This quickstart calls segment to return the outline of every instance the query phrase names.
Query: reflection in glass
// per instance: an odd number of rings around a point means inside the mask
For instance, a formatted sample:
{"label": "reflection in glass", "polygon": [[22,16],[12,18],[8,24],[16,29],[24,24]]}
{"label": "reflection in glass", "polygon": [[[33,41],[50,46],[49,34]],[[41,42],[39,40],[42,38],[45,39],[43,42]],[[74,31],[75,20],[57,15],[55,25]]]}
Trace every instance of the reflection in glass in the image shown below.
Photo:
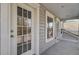
{"label": "reflection in glass", "polygon": [[22,8],[21,7],[17,7],[17,14],[18,16],[22,16]]}
{"label": "reflection in glass", "polygon": [[28,27],[31,27],[32,26],[32,22],[31,19],[28,19]]}
{"label": "reflection in glass", "polygon": [[17,35],[22,35],[22,27],[17,27]]}
{"label": "reflection in glass", "polygon": [[28,18],[31,19],[31,11],[28,11]]}
{"label": "reflection in glass", "polygon": [[27,17],[27,10],[23,9],[23,16],[26,17]]}
{"label": "reflection in glass", "polygon": [[25,52],[29,49],[27,49],[27,44],[23,44],[23,52]]}
{"label": "reflection in glass", "polygon": [[22,53],[22,44],[21,46],[17,46],[17,55],[23,54]]}
{"label": "reflection in glass", "polygon": [[23,27],[23,35],[26,35],[27,33],[27,27]]}
{"label": "reflection in glass", "polygon": [[27,18],[23,18],[23,26],[27,26],[27,22],[28,24]]}
{"label": "reflection in glass", "polygon": [[22,17],[18,16],[17,19],[17,24],[18,26],[22,26]]}
{"label": "reflection in glass", "polygon": [[27,34],[22,37],[24,37],[23,42],[23,43],[27,43]]}
{"label": "reflection in glass", "polygon": [[17,36],[17,42],[18,44],[22,44],[22,40],[23,40],[22,36]]}
{"label": "reflection in glass", "polygon": [[31,50],[31,43],[28,43],[28,50]]}
{"label": "reflection in glass", "polygon": [[31,34],[32,22],[31,15],[31,11],[26,10],[20,7],[17,7],[17,54],[19,55],[29,50],[31,50],[31,44],[32,34],[31,36],[32,32]]}
{"label": "reflection in glass", "polygon": [[53,19],[49,17],[47,17],[47,38],[52,38],[53,36]]}
{"label": "reflection in glass", "polygon": [[31,45],[31,31],[32,23],[31,19],[28,19],[28,43],[30,44],[28,44],[31,48],[30,43]]}
{"label": "reflection in glass", "polygon": [[28,27],[28,34],[31,34],[31,27]]}

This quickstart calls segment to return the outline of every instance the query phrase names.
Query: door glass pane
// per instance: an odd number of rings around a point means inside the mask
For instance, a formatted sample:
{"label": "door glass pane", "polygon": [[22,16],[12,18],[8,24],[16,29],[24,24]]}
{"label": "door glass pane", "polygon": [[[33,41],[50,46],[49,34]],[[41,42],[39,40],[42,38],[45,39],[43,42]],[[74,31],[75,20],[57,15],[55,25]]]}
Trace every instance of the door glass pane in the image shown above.
{"label": "door glass pane", "polygon": [[18,55],[23,53],[29,50],[31,50],[31,41],[32,37],[31,33],[32,23],[31,15],[31,11],[29,11],[20,7],[17,7],[17,53]]}
{"label": "door glass pane", "polygon": [[22,8],[21,7],[17,7],[17,14],[20,16],[22,16]]}
{"label": "door glass pane", "polygon": [[31,50],[31,43],[28,43],[28,50]]}
{"label": "door glass pane", "polygon": [[23,17],[27,17],[27,10],[23,9]]}
{"label": "door glass pane", "polygon": [[31,35],[31,27],[28,27],[28,50],[32,49],[31,48],[31,38],[32,40]]}
{"label": "door glass pane", "polygon": [[31,11],[28,11],[28,18],[31,19]]}
{"label": "door glass pane", "polygon": [[17,24],[18,26],[22,26],[22,18],[23,17],[19,16],[17,18]]}
{"label": "door glass pane", "polygon": [[17,35],[22,35],[22,27],[17,27]]}
{"label": "door glass pane", "polygon": [[22,45],[18,46],[17,47],[17,55],[23,54],[22,53]]}
{"label": "door glass pane", "polygon": [[27,43],[25,44],[23,44],[23,52],[26,52],[28,50],[27,47]]}
{"label": "door glass pane", "polygon": [[23,20],[23,26],[27,26],[27,24],[28,22],[26,17],[24,17]]}
{"label": "door glass pane", "polygon": [[32,38],[31,32],[32,24],[31,15],[31,11],[28,11],[28,50],[31,50],[31,38],[32,40],[31,36]]}
{"label": "door glass pane", "polygon": [[22,41],[23,37],[22,36],[18,36],[17,39],[17,41],[18,45],[22,45]]}
{"label": "door glass pane", "polygon": [[22,44],[23,40],[22,33],[22,8],[21,7],[17,7],[17,53],[18,55],[22,54]]}
{"label": "door glass pane", "polygon": [[26,52],[27,50],[27,27],[23,27],[23,38],[24,36],[23,41],[23,52]]}
{"label": "door glass pane", "polygon": [[26,52],[27,50],[27,35],[22,36],[24,37],[23,44],[23,52]]}
{"label": "door glass pane", "polygon": [[17,36],[17,53],[18,55],[22,54],[22,45],[23,37],[21,36]]}

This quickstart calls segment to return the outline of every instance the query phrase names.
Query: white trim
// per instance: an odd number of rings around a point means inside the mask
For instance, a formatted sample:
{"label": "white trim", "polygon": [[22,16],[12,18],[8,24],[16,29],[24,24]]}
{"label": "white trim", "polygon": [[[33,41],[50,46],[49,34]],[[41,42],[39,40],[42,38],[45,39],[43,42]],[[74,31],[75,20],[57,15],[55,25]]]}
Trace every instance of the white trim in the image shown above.
{"label": "white trim", "polygon": [[1,55],[10,55],[10,4],[8,3],[9,4],[3,3],[5,4],[1,4]]}
{"label": "white trim", "polygon": [[[54,39],[55,36],[54,31],[55,31],[54,26],[55,25],[54,22],[54,14],[53,16],[50,12],[46,11],[46,43],[47,43]],[[53,17],[53,38],[47,39],[47,16],[51,17],[52,19]]]}
{"label": "white trim", "polygon": [[39,6],[37,9],[37,32],[36,30],[37,34],[37,37],[36,40],[37,38],[36,43],[36,54],[39,55]]}

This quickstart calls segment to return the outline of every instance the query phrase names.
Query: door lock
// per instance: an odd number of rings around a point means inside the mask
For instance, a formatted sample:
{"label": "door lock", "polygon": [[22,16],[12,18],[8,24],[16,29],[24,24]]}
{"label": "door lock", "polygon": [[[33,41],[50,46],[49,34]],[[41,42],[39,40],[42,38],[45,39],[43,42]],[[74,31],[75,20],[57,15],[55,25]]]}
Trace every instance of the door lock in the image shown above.
{"label": "door lock", "polygon": [[13,35],[9,36],[12,38],[15,36]]}

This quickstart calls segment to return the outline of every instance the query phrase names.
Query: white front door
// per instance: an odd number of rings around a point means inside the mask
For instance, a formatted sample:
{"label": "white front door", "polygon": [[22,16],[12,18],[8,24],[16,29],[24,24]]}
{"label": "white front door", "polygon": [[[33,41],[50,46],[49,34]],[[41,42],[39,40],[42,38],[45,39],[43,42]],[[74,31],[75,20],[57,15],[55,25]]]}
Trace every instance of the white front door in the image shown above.
{"label": "white front door", "polygon": [[24,54],[33,54],[34,51],[33,42],[34,44],[33,40],[34,42],[33,37],[33,8],[26,4],[13,4],[12,7],[12,14],[11,27],[11,54],[23,55]]}

